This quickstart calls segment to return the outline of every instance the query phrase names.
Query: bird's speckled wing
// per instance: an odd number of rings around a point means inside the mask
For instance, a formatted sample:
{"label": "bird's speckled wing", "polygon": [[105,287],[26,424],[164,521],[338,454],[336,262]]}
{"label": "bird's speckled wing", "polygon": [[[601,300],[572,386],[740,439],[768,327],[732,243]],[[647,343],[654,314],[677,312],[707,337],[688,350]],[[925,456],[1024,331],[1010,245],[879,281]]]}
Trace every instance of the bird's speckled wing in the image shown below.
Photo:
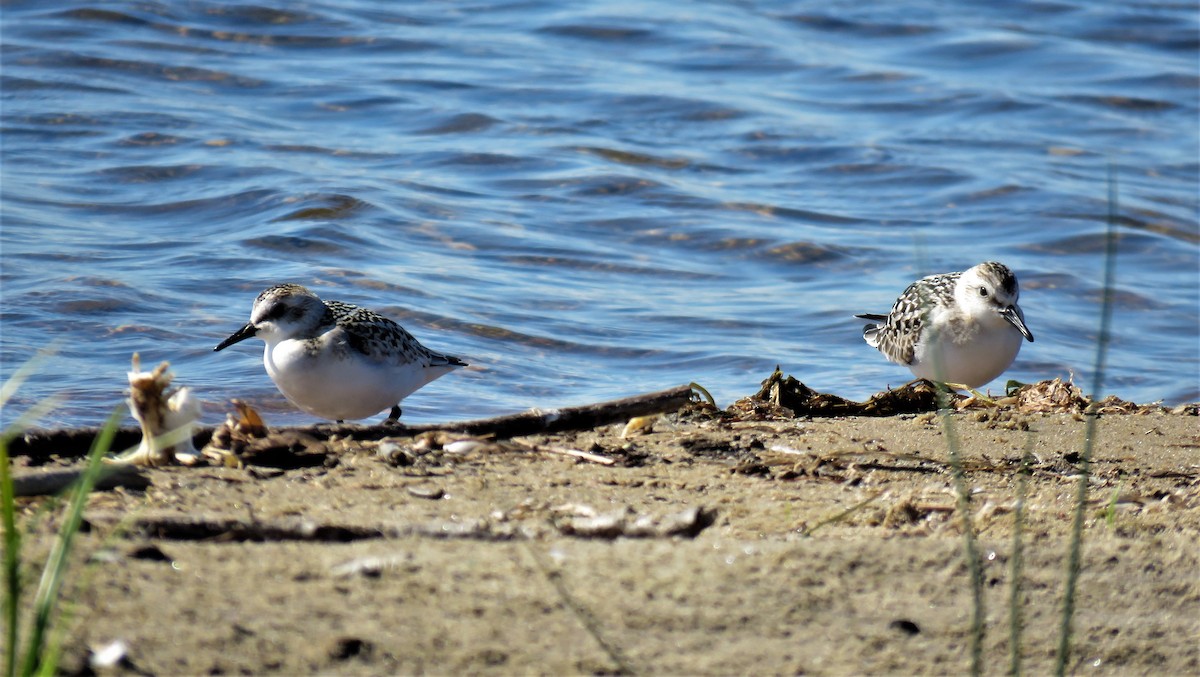
{"label": "bird's speckled wing", "polygon": [[358,306],[337,301],[325,301],[327,308],[350,348],[376,361],[402,364],[419,363],[425,366],[466,366],[465,362],[456,357],[440,354],[425,347],[417,339],[395,322],[379,314]]}
{"label": "bird's speckled wing", "polygon": [[[866,325],[863,336],[867,343],[877,348],[892,362],[904,365],[912,364],[915,352],[915,347],[920,336],[927,304],[950,305],[954,303],[954,290],[961,273],[950,273],[926,277],[912,284],[899,296],[885,320],[880,324]],[[875,319],[880,316],[859,316],[865,319]]]}

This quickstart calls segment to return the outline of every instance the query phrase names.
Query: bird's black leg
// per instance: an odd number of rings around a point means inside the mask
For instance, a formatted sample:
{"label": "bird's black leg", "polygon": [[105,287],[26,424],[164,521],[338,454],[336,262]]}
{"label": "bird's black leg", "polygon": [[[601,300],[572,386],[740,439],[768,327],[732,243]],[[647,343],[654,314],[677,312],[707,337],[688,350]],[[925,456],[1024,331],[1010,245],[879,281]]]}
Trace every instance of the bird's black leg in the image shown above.
{"label": "bird's black leg", "polygon": [[394,405],[391,409],[387,420],[392,421],[398,421],[401,415],[402,411],[399,405]]}

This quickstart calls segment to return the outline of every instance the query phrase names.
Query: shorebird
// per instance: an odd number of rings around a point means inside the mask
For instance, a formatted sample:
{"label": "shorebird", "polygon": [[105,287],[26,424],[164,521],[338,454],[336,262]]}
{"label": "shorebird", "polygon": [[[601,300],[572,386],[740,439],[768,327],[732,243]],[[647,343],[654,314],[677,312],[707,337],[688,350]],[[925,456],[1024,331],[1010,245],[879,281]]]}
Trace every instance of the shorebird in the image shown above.
{"label": "shorebird", "polygon": [[214,352],[255,336],[265,340],[264,367],[275,385],[290,402],[310,415],[338,421],[366,418],[391,407],[388,420],[397,420],[401,414],[399,403],[411,393],[448,372],[467,365],[462,359],[428,349],[394,321],[361,307],[337,301],[324,301],[304,287],[296,284],[278,284],[263,291],[254,301],[249,323],[217,345]]}
{"label": "shorebird", "polygon": [[916,377],[968,388],[977,388],[996,378],[1012,364],[1024,340],[1034,341],[1018,303],[1019,289],[1016,277],[1008,267],[998,262],[984,262],[965,271],[928,276],[911,284],[899,297],[888,315],[860,314],[855,317],[879,322],[864,327],[863,338],[892,362],[908,367]]}

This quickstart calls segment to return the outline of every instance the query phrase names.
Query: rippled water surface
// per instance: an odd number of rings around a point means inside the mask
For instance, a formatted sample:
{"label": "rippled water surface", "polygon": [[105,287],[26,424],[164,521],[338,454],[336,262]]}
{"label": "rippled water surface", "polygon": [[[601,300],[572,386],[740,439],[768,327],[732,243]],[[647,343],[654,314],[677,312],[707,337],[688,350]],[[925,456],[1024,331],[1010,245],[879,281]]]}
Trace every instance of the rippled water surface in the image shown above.
{"label": "rippled water surface", "polygon": [[[445,420],[606,399],[697,380],[724,403],[751,392],[776,364],[815,387],[858,398],[909,377],[862,342],[855,312],[884,312],[911,279],[995,258],[1018,271],[1025,314],[1038,342],[1025,345],[1009,375],[1024,381],[1064,375],[1089,385],[1102,291],[1109,165],[1116,169],[1119,197],[1116,301],[1107,390],[1139,401],[1200,399],[1197,8],[1193,2],[784,3],[319,2],[4,2],[2,27],[2,356],[4,377],[44,346],[58,349],[3,413],[5,420],[50,393],[66,398],[46,424],[96,425],[120,398],[132,352],[151,365],[165,359],[205,400],[251,399],[275,422],[310,422],[287,405],[262,370],[260,341],[213,354],[213,345],[246,322],[254,295],[275,281],[299,281],[327,297],[366,305],[399,320],[430,347],[463,356],[474,366],[437,381],[404,402],[408,420]],[[207,409],[206,422],[224,417],[219,403]]]}

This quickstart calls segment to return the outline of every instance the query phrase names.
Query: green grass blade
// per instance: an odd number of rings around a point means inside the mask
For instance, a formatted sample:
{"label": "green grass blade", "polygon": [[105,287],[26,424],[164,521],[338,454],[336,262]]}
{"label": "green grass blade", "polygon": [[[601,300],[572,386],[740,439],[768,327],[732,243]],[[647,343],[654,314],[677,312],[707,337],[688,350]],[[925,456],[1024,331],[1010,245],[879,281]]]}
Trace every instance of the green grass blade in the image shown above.
{"label": "green grass blade", "polygon": [[[1069,660],[1076,592],[1081,563],[1082,545],[1082,530],[1085,517],[1090,475],[1090,462],[1096,434],[1096,414],[1094,406],[1090,406],[1086,414],[1084,449],[1079,462],[1079,477],[1072,528],[1068,566],[1060,628],[1059,644],[1056,658],[1055,673],[1060,677],[1064,675]],[[1105,377],[1108,344],[1110,340],[1117,243],[1116,234],[1116,224],[1118,216],[1117,183],[1115,168],[1109,164],[1109,186],[1103,295],[1099,333],[1095,356],[1092,390],[1093,403],[1099,400]]]}
{"label": "green grass blade", "polygon": [[839,522],[845,518],[870,504],[884,495],[884,491],[878,491],[867,498],[845,509],[830,517],[823,519],[811,527],[804,527],[799,534],[805,537],[810,537],[819,529],[827,525]]}
{"label": "green grass blade", "polygon": [[699,394],[706,402],[715,408],[717,408],[715,400],[708,390],[696,382],[691,382],[689,385],[695,393]]}
{"label": "green grass blade", "polygon": [[15,527],[15,503],[8,450],[8,439],[5,435],[0,441],[0,519],[2,519],[4,531],[4,586],[5,596],[3,615],[6,625],[4,675],[8,677],[15,677],[17,647],[19,639],[18,625],[19,602],[21,591],[21,584],[19,568],[20,558],[21,538]]}
{"label": "green grass blade", "polygon": [[34,358],[19,367],[0,387],[0,408],[3,408],[19,388],[32,374],[35,370],[38,359]]}
{"label": "green grass blade", "polygon": [[56,352],[59,342],[56,342],[41,350],[33,357],[19,367],[0,387],[0,410],[4,407],[19,388],[41,365],[44,361]]}
{"label": "green grass blade", "polygon": [[1122,482],[1118,481],[1117,485],[1114,489],[1106,508],[1105,513],[1105,519],[1106,525],[1110,528],[1115,527],[1117,505],[1119,501],[1122,487]]}
{"label": "green grass blade", "polygon": [[51,396],[33,405],[30,409],[23,413],[11,424],[0,433],[0,437],[7,443],[14,439],[32,426],[34,422],[59,406],[63,398],[56,396]]}
{"label": "green grass blade", "polygon": [[20,673],[29,676],[39,669],[53,672],[57,664],[58,654],[45,652],[46,637],[50,626],[72,546],[81,524],[83,508],[101,470],[103,457],[110,448],[125,408],[119,407],[114,411],[98,434],[89,453],[87,468],[75,488],[59,533],[43,570],[43,574],[34,599],[34,618],[29,641]]}
{"label": "green grass blade", "polygon": [[[0,522],[4,529],[3,585],[5,597],[2,613],[5,621],[5,645],[4,676],[15,677],[19,640],[19,609],[23,588],[20,569],[21,535],[16,526],[16,506],[11,473],[11,461],[8,451],[9,442],[60,403],[61,398],[52,396],[35,404],[0,434]],[[0,400],[7,401],[19,383],[28,378],[28,364],[22,367],[4,385]]]}
{"label": "green grass blade", "polygon": [[1023,607],[1023,576],[1024,554],[1023,532],[1028,480],[1032,468],[1034,436],[1031,432],[1027,437],[1026,445],[1018,474],[1016,491],[1017,495],[1014,516],[1013,537],[1010,570],[1009,621],[1010,664],[1009,673],[1012,677],[1019,677],[1021,670],[1022,631],[1024,626]]}
{"label": "green grass blade", "polygon": [[982,675],[983,645],[985,634],[985,606],[983,594],[983,579],[977,539],[973,524],[970,492],[961,457],[961,445],[951,418],[949,394],[939,390],[939,413],[947,443],[953,483],[955,488],[957,512],[960,516],[964,542],[964,553],[971,585],[972,605],[972,614],[970,631],[971,675]]}

